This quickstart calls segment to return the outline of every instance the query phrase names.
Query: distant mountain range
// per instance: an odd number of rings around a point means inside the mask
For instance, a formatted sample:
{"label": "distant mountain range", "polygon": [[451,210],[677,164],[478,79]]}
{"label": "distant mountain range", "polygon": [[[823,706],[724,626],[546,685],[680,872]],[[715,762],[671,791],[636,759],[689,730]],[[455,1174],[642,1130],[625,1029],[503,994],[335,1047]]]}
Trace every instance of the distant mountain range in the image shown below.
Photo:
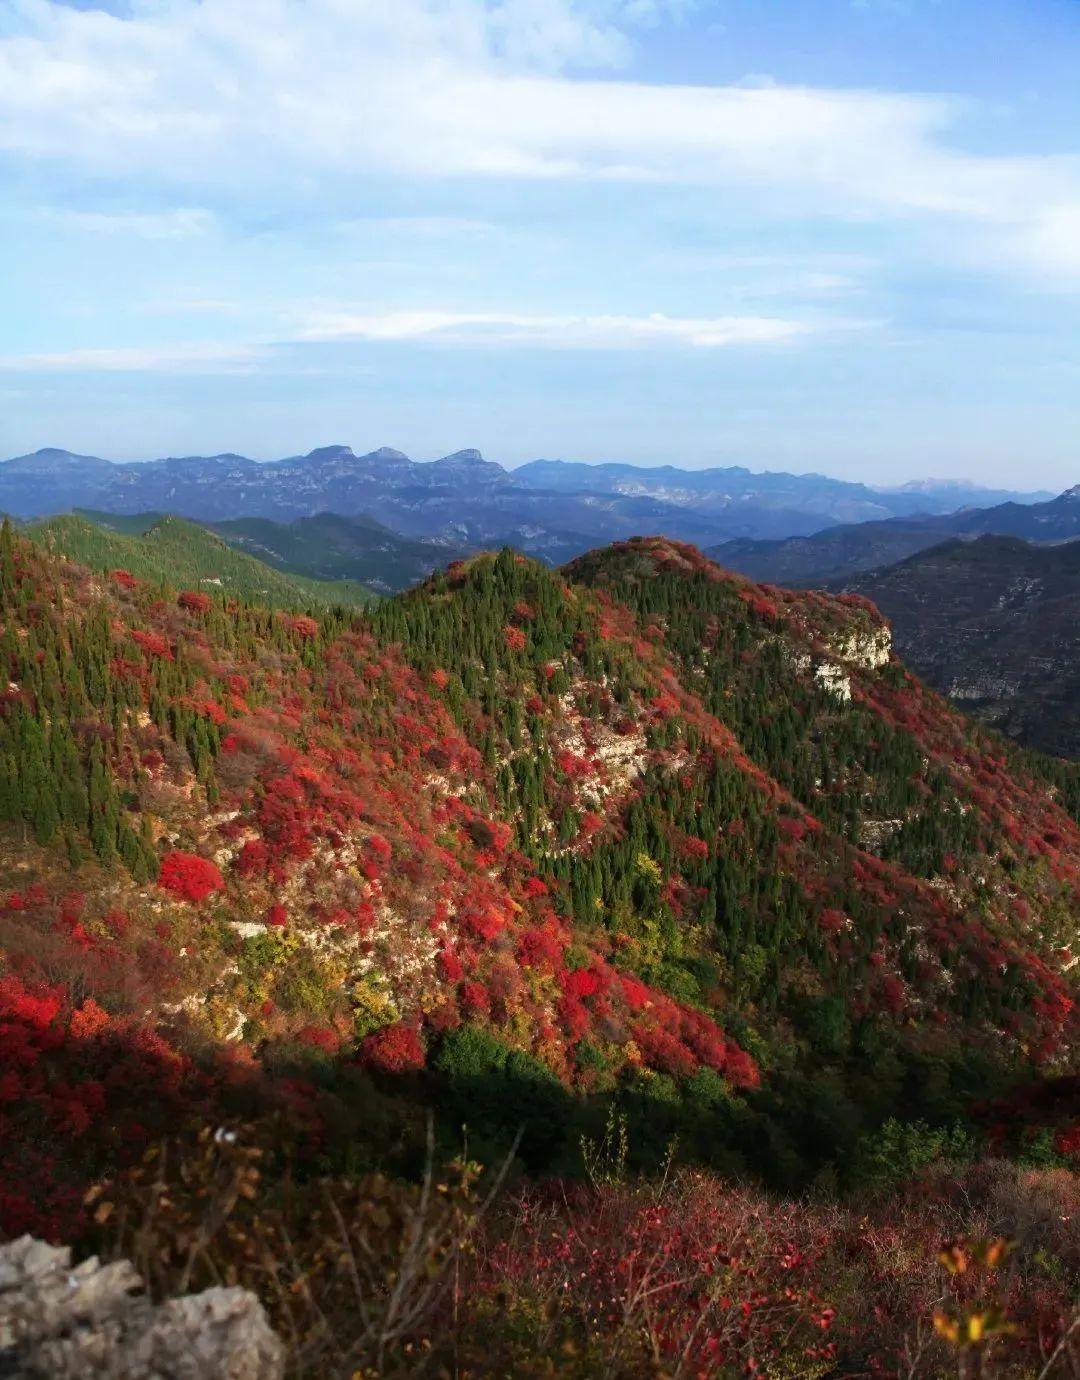
{"label": "distant mountain range", "polygon": [[1042,543],[1067,541],[1080,536],[1080,484],[1047,502],[1023,503],[1014,500],[989,507],[961,510],[954,513],[839,525],[807,535],[794,535],[778,540],[735,539],[711,548],[707,554],[720,564],[758,580],[798,587],[841,580],[895,563],[952,538],[972,538],[983,535],[1005,535]]}
{"label": "distant mountain range", "polygon": [[[276,461],[260,462],[235,454],[170,458],[125,464],[49,448],[0,463],[0,509],[23,519],[83,508],[115,513],[168,512],[205,521],[262,518],[283,524],[325,513],[369,517],[404,537],[469,549],[510,544],[553,563],[565,560],[595,545],[644,533],[664,535],[710,547],[734,539],[776,539],[808,535],[839,523],[945,513],[963,502],[994,502],[1001,493],[930,482],[908,490],[878,490],[817,475],[756,474],[739,467],[698,471],[539,460],[512,472],[468,449],[421,464],[388,447],[357,456],[349,446],[333,445]],[[1038,499],[1041,495],[1010,495],[1015,503]]]}
{"label": "distant mountain range", "polygon": [[[1026,744],[1062,755],[1080,756],[1080,540],[1039,547],[1011,536],[982,536],[972,540],[953,539],[884,569],[857,575],[833,587],[868,596],[892,622],[897,651],[918,674],[961,706]],[[1065,510],[1070,502],[1080,524],[1080,492],[1056,501]]]}
{"label": "distant mountain range", "polygon": [[895,516],[952,512],[964,506],[987,505],[1006,501],[1033,502],[1052,497],[1048,492],[1023,494],[951,481],[921,480],[894,489],[876,488],[816,474],[756,473],[740,466],[689,471],[671,466],[648,468],[616,463],[599,464],[538,460],[512,471],[515,480],[535,488],[562,493],[602,493],[651,498],[680,505],[692,505],[701,513],[716,516],[735,516],[741,507],[816,516],[826,523],[863,522]]}

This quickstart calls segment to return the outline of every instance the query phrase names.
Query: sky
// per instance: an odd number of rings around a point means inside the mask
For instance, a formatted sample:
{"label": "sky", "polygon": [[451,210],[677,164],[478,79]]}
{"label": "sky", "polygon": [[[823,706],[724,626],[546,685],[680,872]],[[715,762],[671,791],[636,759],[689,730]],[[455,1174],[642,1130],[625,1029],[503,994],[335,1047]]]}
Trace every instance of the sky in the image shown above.
{"label": "sky", "polygon": [[885,485],[928,475],[1059,490],[1080,480],[1080,0],[99,0],[0,0],[0,456],[53,445],[119,459],[234,451],[269,459],[326,444],[392,445],[424,460],[471,445],[509,466],[538,457],[813,471]]}

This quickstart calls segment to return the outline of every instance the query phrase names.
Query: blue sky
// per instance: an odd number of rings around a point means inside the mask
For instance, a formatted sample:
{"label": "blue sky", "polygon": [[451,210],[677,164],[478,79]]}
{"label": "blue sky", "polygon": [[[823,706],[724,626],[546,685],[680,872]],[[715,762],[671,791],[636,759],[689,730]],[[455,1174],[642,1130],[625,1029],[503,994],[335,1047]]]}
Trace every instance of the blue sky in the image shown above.
{"label": "blue sky", "polygon": [[538,456],[821,471],[883,484],[931,474],[1054,489],[1080,481],[1080,10],[1077,0],[354,0],[134,0],[113,4],[0,1],[0,455],[55,444],[121,458],[234,449],[265,458],[332,442],[397,446],[423,459],[471,444],[510,465]]}

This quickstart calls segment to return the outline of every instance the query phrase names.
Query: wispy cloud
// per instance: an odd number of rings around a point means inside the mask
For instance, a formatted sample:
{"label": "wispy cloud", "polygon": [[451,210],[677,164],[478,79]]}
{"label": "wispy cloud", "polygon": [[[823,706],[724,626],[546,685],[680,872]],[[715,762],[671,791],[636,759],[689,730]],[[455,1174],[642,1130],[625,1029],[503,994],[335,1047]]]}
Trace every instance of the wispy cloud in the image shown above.
{"label": "wispy cloud", "polygon": [[126,236],[152,240],[184,240],[202,237],[211,232],[217,223],[213,212],[201,209],[180,208],[156,212],[116,211],[111,212],[47,208],[37,213],[37,217],[83,233]]}
{"label": "wispy cloud", "polygon": [[1080,272],[1080,239],[1071,230],[1080,212],[1080,167],[1063,158],[972,154],[958,142],[966,109],[947,97],[778,86],[666,86],[575,75],[581,70],[621,64],[633,26],[681,8],[653,0],[393,0],[265,0],[253,24],[249,0],[133,0],[131,18],[69,8],[47,0],[20,0],[0,39],[0,151],[15,159],[72,163],[101,178],[138,177],[155,186],[214,188],[223,197],[257,186],[268,196],[310,195],[324,177],[342,180],[374,174],[441,179],[460,177],[602,180],[780,189],[794,209],[838,217],[937,217],[963,223],[990,255],[1060,273]]}
{"label": "wispy cloud", "polygon": [[148,372],[229,373],[250,372],[272,353],[265,345],[199,344],[73,349],[60,352],[0,356],[0,373],[87,373]]}
{"label": "wispy cloud", "polygon": [[301,334],[308,341],[426,342],[443,345],[492,345],[566,349],[628,349],[673,346],[708,348],[742,345],[790,343],[824,329],[835,328],[837,324],[758,316],[733,316],[684,318],[655,314],[644,316],[612,315],[549,315],[506,312],[458,312],[435,309],[368,313],[333,311],[312,315]]}
{"label": "wispy cloud", "polygon": [[[106,348],[88,348],[0,356],[0,373],[249,373],[271,366],[278,373],[301,374],[327,371],[310,353],[315,346],[369,344],[423,343],[446,347],[510,347],[562,350],[622,350],[723,347],[791,344],[827,329],[862,328],[861,322],[823,323],[771,317],[741,316],[682,318],[655,314],[647,316],[603,315],[582,316],[433,310],[372,312],[326,311],[310,315],[296,337],[257,343],[194,343]],[[350,368],[350,360],[342,357],[335,367]]]}

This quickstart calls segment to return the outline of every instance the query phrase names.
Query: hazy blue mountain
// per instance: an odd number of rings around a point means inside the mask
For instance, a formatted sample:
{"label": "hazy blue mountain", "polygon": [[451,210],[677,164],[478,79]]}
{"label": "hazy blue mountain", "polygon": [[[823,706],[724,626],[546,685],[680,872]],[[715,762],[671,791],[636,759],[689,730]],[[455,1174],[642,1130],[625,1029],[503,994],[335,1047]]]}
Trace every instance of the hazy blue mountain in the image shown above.
{"label": "hazy blue mountain", "polygon": [[971,538],[987,534],[1011,536],[1038,543],[1067,541],[1080,535],[1080,484],[1050,501],[1028,504],[1013,501],[981,509],[965,509],[953,514],[840,525],[809,535],[798,535],[778,540],[735,539],[711,548],[708,554],[720,564],[760,580],[795,586],[828,582],[895,563],[952,537]]}
{"label": "hazy blue mountain", "polygon": [[404,537],[470,551],[509,542],[550,562],[562,562],[592,547],[641,534],[658,534],[709,547],[734,539],[775,539],[809,535],[838,523],[931,507],[940,501],[922,488],[914,494],[887,493],[817,475],[755,474],[740,468],[706,471],[577,465],[540,461],[511,472],[471,448],[422,464],[387,446],[359,456],[347,445],[331,445],[276,461],[260,462],[235,454],[175,457],[123,464],[51,448],[0,463],[0,508],[24,519],[82,508],[120,514],[166,512],[205,522],[258,518],[284,524],[326,513],[371,518]]}
{"label": "hazy blue mountain", "polygon": [[615,493],[693,505],[702,513],[725,515],[742,506],[813,514],[832,523],[864,521],[923,513],[944,513],[975,504],[986,506],[1008,500],[1030,502],[1051,497],[1048,493],[1021,494],[949,481],[923,480],[895,488],[878,488],[811,473],[797,475],[779,472],[754,473],[741,466],[688,471],[674,466],[640,467],[617,463],[592,465],[575,462],[537,460],[512,471],[514,479],[529,486],[562,493]]}

